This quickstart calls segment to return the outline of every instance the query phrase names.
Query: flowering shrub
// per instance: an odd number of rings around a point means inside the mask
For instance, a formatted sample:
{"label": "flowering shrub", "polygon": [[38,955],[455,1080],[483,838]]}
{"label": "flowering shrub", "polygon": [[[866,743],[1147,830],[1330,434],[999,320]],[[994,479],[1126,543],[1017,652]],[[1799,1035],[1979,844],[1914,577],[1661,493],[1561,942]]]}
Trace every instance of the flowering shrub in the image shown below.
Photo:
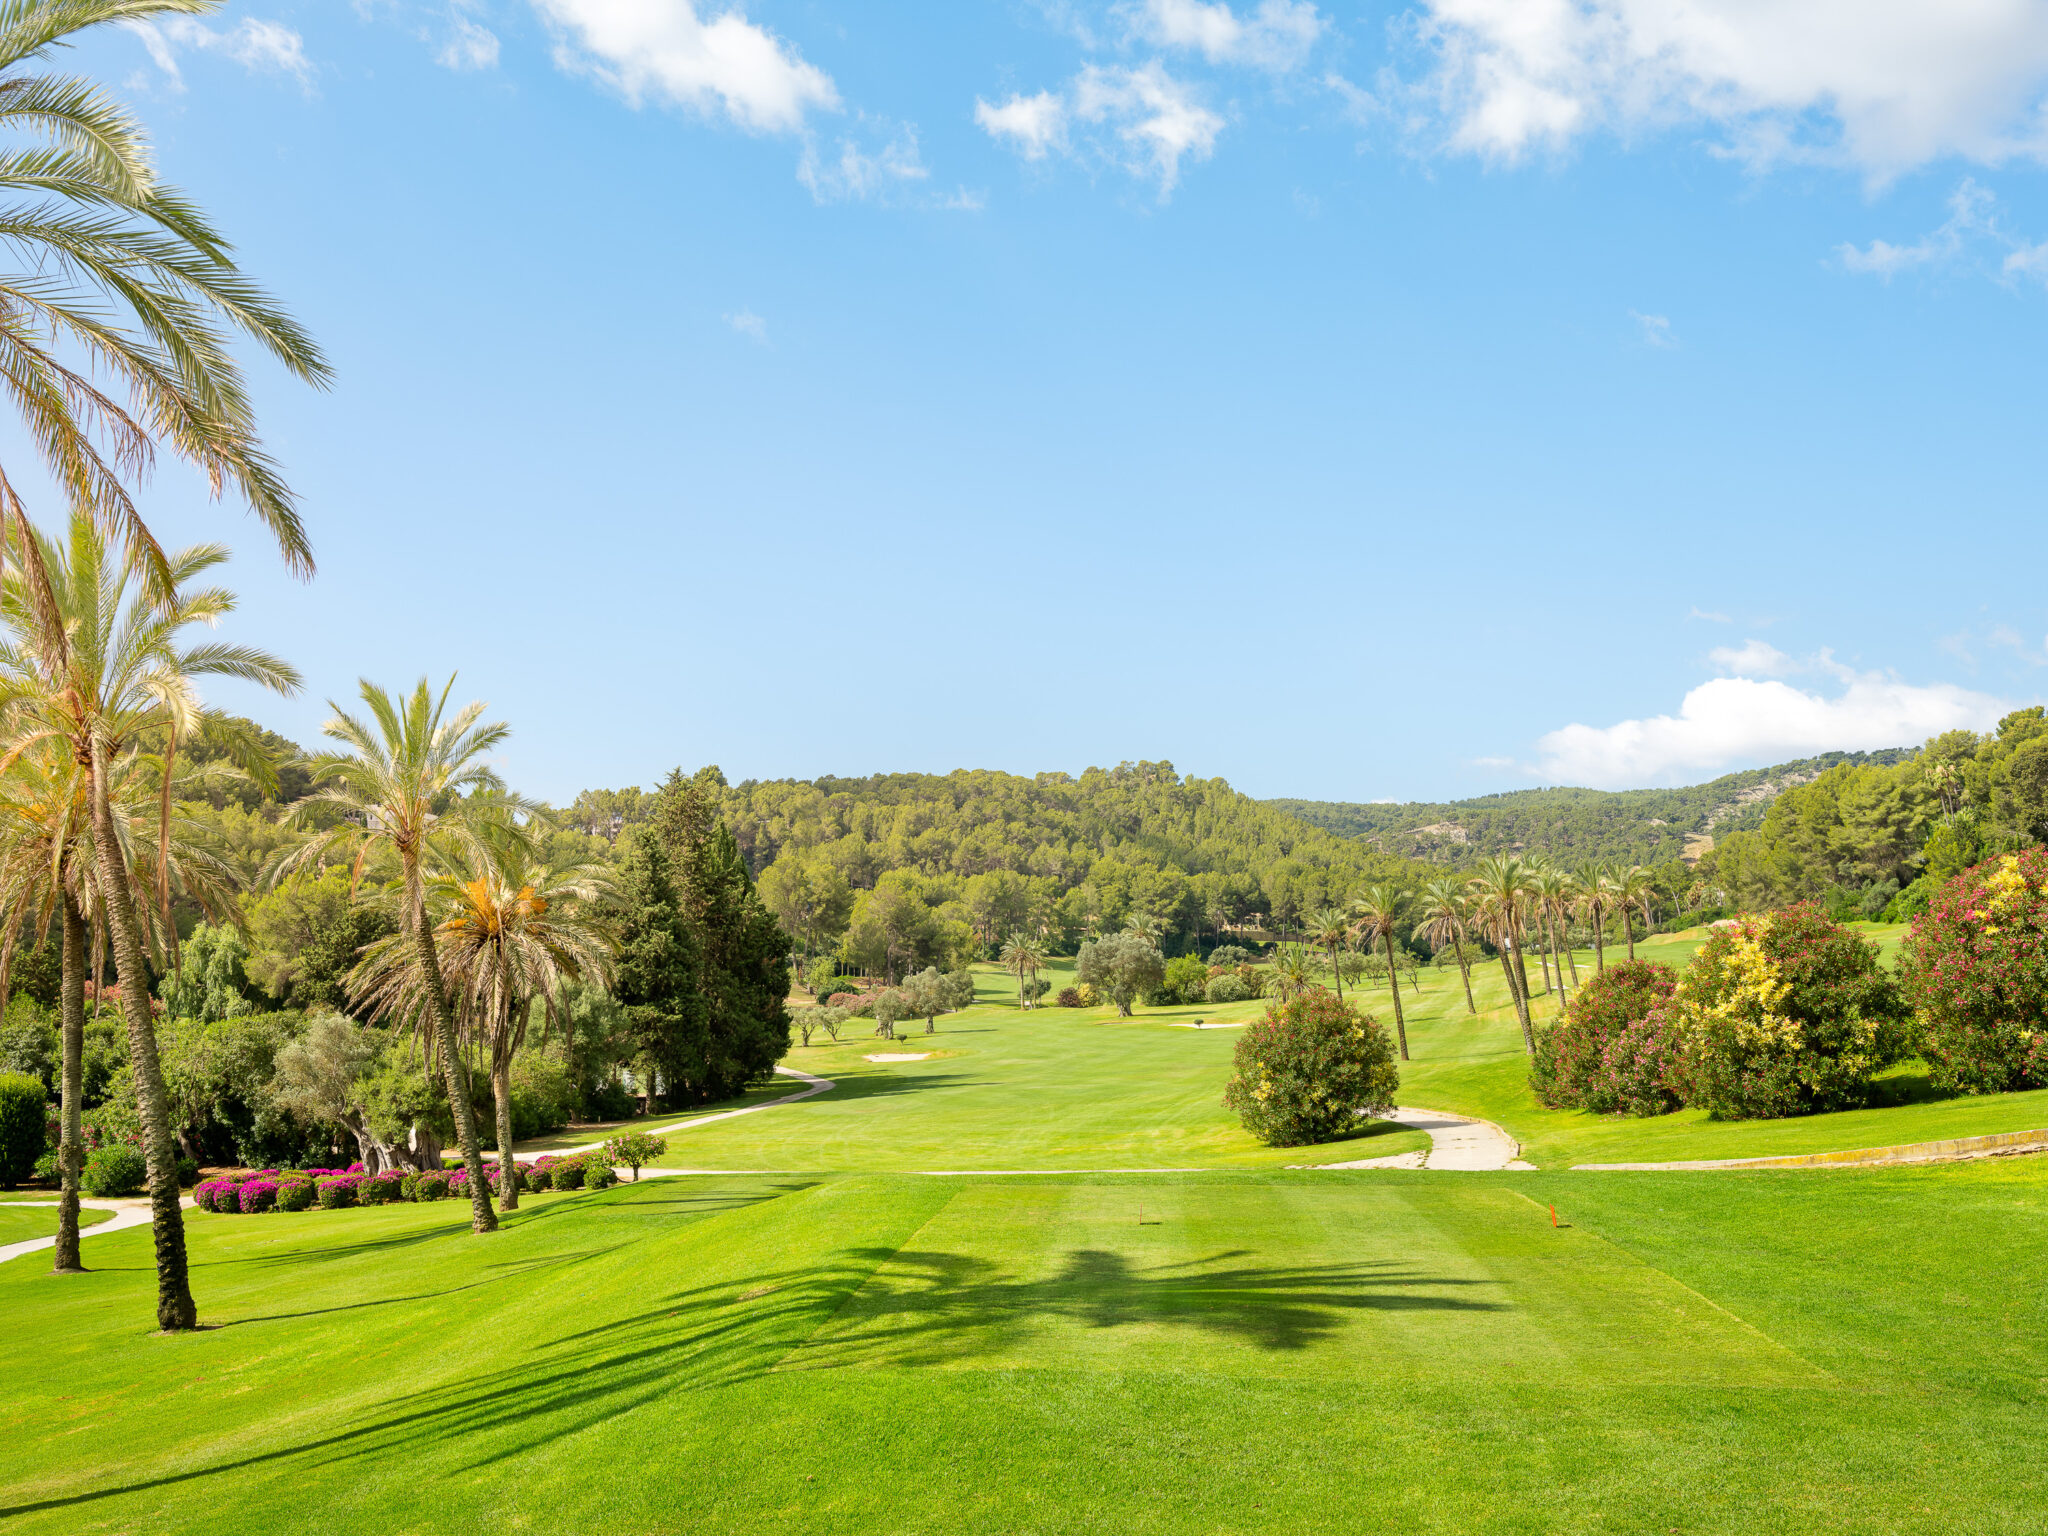
{"label": "flowering shrub", "polygon": [[1075,986],[1068,986],[1060,989],[1055,998],[1055,1005],[1064,1008],[1078,1008],[1083,1006],[1081,990]]}
{"label": "flowering shrub", "polygon": [[2048,850],[2031,848],[1971,867],[1938,888],[1901,948],[1904,987],[1920,1018],[1920,1050],[1935,1085],[1951,1092],[1990,1093],[2048,1086]]}
{"label": "flowering shrub", "polygon": [[449,1180],[445,1173],[428,1171],[418,1174],[413,1181],[413,1199],[419,1202],[429,1202],[446,1198],[449,1192]]}
{"label": "flowering shrub", "polygon": [[1879,966],[1876,948],[1832,920],[1809,902],[1761,917],[1746,917],[1714,932],[1694,956],[1677,989],[1673,1012],[1685,1036],[1692,1074],[1691,1102],[1717,1119],[1778,1117],[1855,1106],[1866,1101],[1872,1074],[1902,1056],[1908,1044],[1908,1015],[1896,980]]}
{"label": "flowering shrub", "polygon": [[554,1164],[550,1171],[555,1188],[559,1190],[575,1190],[583,1187],[585,1170],[582,1164],[574,1160],[565,1160]]}
{"label": "flowering shrub", "polygon": [[361,1181],[361,1175],[343,1175],[317,1180],[317,1197],[320,1207],[328,1209],[346,1208],[357,1204],[357,1188]]}
{"label": "flowering shrub", "polygon": [[362,1176],[356,1187],[357,1204],[364,1205],[395,1203],[402,1198],[402,1186],[405,1176],[400,1170],[389,1170],[373,1176]]}
{"label": "flowering shrub", "polygon": [[525,1182],[527,1187],[536,1191],[547,1191],[553,1187],[552,1168],[537,1164],[525,1173]]}
{"label": "flowering shrub", "polygon": [[271,1210],[275,1207],[280,1186],[276,1180],[258,1177],[246,1180],[237,1187],[238,1204],[241,1211],[247,1215]]}
{"label": "flowering shrub", "polygon": [[666,1139],[637,1131],[607,1140],[602,1150],[604,1160],[607,1165],[624,1165],[632,1168],[636,1183],[640,1168],[667,1152]]}
{"label": "flowering shrub", "polygon": [[1608,966],[1571,997],[1561,1021],[1539,1034],[1529,1083],[1546,1107],[1648,1116],[1672,1112],[1684,1102],[1685,1063],[1684,1038],[1669,1010],[1679,981],[1671,967],[1645,960],[1624,960]]}
{"label": "flowering shrub", "polygon": [[297,1176],[289,1176],[279,1182],[275,1199],[275,1209],[282,1211],[293,1212],[306,1210],[313,1204],[315,1197],[315,1185],[311,1179]]}
{"label": "flowering shrub", "polygon": [[1354,1123],[1358,1113],[1391,1109],[1400,1081],[1392,1043],[1374,1019],[1319,987],[1267,1007],[1264,1017],[1247,1026],[1236,1042],[1233,1075],[1222,1102],[1239,1113],[1246,1130],[1271,1145],[1292,1146],[1327,1140]]}
{"label": "flowering shrub", "polygon": [[593,1162],[583,1170],[584,1187],[591,1189],[602,1189],[618,1183],[618,1178],[615,1168],[604,1162]]}
{"label": "flowering shrub", "polygon": [[224,1179],[205,1180],[195,1185],[192,1193],[195,1207],[207,1211],[216,1211],[216,1194],[224,1190],[232,1190],[233,1186],[232,1181]]}

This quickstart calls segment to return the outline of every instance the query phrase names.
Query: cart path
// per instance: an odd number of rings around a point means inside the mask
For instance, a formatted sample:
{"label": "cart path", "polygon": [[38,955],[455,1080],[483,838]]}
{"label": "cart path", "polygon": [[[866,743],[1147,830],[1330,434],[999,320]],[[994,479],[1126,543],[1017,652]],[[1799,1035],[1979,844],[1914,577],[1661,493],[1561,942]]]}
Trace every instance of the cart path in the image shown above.
{"label": "cart path", "polygon": [[1428,1133],[1432,1144],[1429,1151],[1317,1165],[1294,1165],[1331,1170],[1392,1168],[1425,1168],[1438,1171],[1531,1171],[1534,1166],[1520,1159],[1520,1146],[1493,1122],[1441,1111],[1400,1106],[1380,1119]]}
{"label": "cart path", "polygon": [[[80,1200],[80,1207],[115,1213],[106,1222],[80,1228],[80,1239],[148,1224],[151,1220],[151,1205],[147,1199],[100,1199],[87,1197]],[[54,1235],[0,1246],[0,1264],[33,1252],[53,1249],[57,1239]],[[56,1207],[59,1202],[26,1201],[7,1204]]]}

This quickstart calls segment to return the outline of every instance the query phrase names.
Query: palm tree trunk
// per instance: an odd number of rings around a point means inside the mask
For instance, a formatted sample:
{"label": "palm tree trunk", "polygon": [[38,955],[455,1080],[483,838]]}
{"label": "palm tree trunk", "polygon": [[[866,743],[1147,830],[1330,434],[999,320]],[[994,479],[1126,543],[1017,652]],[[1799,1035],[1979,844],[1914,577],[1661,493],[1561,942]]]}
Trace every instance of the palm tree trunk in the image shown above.
{"label": "palm tree trunk", "polygon": [[499,1190],[499,1209],[508,1212],[516,1210],[518,1205],[517,1172],[512,1150],[512,1122],[509,1081],[509,1051],[493,1062],[492,1079],[498,1152]]}
{"label": "palm tree trunk", "polygon": [[1570,966],[1573,989],[1580,988],[1581,982],[1576,966],[1575,952],[1572,946],[1572,940],[1569,928],[1569,913],[1564,913],[1559,916],[1559,925],[1563,932],[1565,945],[1565,954]]}
{"label": "palm tree trunk", "polygon": [[1462,939],[1459,939],[1457,956],[1468,1006],[1468,1015],[1476,1015],[1477,1011],[1472,989],[1470,961],[1463,951]]}
{"label": "palm tree trunk", "polygon": [[1343,988],[1337,950],[1333,947],[1327,951],[1331,960],[1333,978],[1336,984],[1336,995],[1341,1003],[1343,996]]}
{"label": "palm tree trunk", "polygon": [[54,1269],[58,1274],[83,1272],[79,1246],[80,1187],[84,1157],[82,1141],[82,1056],[84,1025],[84,987],[86,966],[84,920],[69,890],[63,891],[60,1014],[62,1049],[59,1165],[61,1190]]}
{"label": "palm tree trunk", "polygon": [[1521,953],[1511,926],[1505,934],[1505,947],[1502,954],[1504,968],[1507,972],[1519,1023],[1525,1040],[1525,1049],[1533,1058],[1534,1048],[1526,968],[1521,962]]}
{"label": "palm tree trunk", "polygon": [[495,1231],[497,1224],[475,1128],[453,1018],[441,980],[436,948],[425,912],[416,862],[406,881],[413,890],[411,921],[416,955],[440,1053],[471,1196],[473,1232],[480,1234]]}
{"label": "palm tree trunk", "polygon": [[1404,1061],[1410,1059],[1405,1032],[1405,1022],[1394,969],[1393,949],[1390,930],[1383,930],[1383,938],[1386,951],[1397,1027],[1397,1033],[1401,1057]]}
{"label": "palm tree trunk", "polygon": [[120,974],[120,992],[134,1072],[150,1192],[158,1283],[157,1314],[160,1329],[168,1333],[197,1327],[196,1305],[190,1291],[177,1159],[145,982],[146,974],[127,869],[116,838],[106,781],[105,744],[95,736],[90,745],[95,855],[102,887],[102,900]]}
{"label": "palm tree trunk", "polygon": [[1627,944],[1628,959],[1632,962],[1635,958],[1633,933],[1632,914],[1625,904],[1621,909],[1620,914],[1622,916]]}
{"label": "palm tree trunk", "polygon": [[1594,942],[1596,953],[1596,974],[1604,974],[1604,912],[1596,905],[1592,910],[1593,920],[1592,925]]}
{"label": "palm tree trunk", "polygon": [[1550,948],[1547,934],[1539,927],[1539,962],[1547,996],[1555,991],[1552,982],[1550,956]]}

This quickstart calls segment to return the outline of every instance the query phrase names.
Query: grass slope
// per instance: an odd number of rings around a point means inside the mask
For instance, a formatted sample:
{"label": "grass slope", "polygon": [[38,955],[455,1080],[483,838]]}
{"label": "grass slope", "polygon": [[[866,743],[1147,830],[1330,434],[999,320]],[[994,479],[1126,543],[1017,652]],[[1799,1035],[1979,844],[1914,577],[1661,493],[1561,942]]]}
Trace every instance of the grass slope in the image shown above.
{"label": "grass slope", "polygon": [[537,1197],[491,1238],[474,1239],[451,1204],[252,1218],[193,1216],[190,1241],[206,1333],[153,1337],[147,1231],[100,1239],[92,1275],[59,1281],[22,1262],[0,1267],[0,1522],[9,1532],[344,1533],[853,1531],[2034,1532],[2048,1495],[2037,1430],[2048,1374],[2048,1164],[2015,1163],[1827,1176],[1288,1174],[992,1179],[901,1176],[666,1179],[594,1194]]}
{"label": "grass slope", "polygon": [[[55,1236],[58,1228],[58,1212],[55,1205],[23,1205],[17,1202],[0,1203],[0,1246],[38,1238]],[[81,1230],[110,1219],[110,1212],[85,1208],[79,1214]],[[55,1202],[54,1194],[40,1197]]]}

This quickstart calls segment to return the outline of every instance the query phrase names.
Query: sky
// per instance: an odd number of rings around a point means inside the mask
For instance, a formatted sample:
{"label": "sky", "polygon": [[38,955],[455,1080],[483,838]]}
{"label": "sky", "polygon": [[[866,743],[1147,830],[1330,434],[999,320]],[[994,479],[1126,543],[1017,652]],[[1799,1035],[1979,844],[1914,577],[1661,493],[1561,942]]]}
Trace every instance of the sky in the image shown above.
{"label": "sky", "polygon": [[1552,782],[1637,787],[1989,724],[2048,688],[2041,522],[2048,353],[2048,0],[1456,0],[917,4],[882,0],[258,0],[90,38],[61,61],[107,82],[151,129],[164,175],[213,211],[245,263],[323,342],[338,377],[321,393],[251,360],[267,438],[302,498],[319,572],[295,581],[254,521],[169,468],[148,489],[164,537],[229,541],[241,606],[224,631],[293,660],[308,686],[288,701],[220,685],[209,696],[308,744],[358,680],[446,679],[514,728],[502,764],[514,786],[551,801],[716,762],[733,779],[987,767],[1028,773],[1159,758],[1261,796],[1439,800]]}

